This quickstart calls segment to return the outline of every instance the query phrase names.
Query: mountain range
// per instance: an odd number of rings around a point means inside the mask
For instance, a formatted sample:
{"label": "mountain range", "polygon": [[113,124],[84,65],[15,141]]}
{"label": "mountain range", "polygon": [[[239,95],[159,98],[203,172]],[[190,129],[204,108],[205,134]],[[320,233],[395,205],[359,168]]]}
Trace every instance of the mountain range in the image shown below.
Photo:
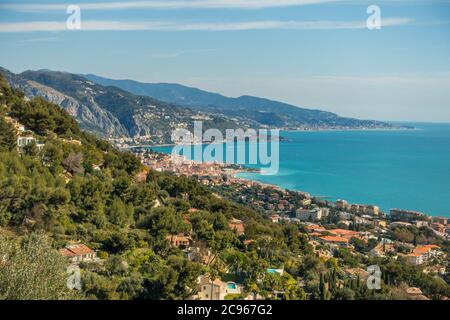
{"label": "mountain range", "polygon": [[192,130],[193,120],[204,120],[204,129],[215,128],[221,129],[242,127],[247,128],[251,125],[249,121],[242,122],[223,116],[193,110],[189,108],[164,102],[145,96],[136,95],[116,87],[99,85],[81,76],[74,74],[44,70],[34,71],[26,71],[20,74],[15,74],[5,69],[0,69],[1,73],[6,77],[13,88],[22,90],[28,98],[39,96],[62,107],[79,122],[82,128],[112,140],[119,140],[134,144],[160,144],[171,143],[171,132],[178,128],[184,128]]}
{"label": "mountain range", "polygon": [[114,80],[89,74],[83,76],[96,83],[108,86],[114,86],[138,95],[150,96],[165,102],[170,103],[187,106],[195,110],[198,110],[222,114],[228,116],[248,119],[256,122],[263,126],[294,129],[303,129],[326,128],[330,129],[347,128],[388,128],[392,125],[379,121],[363,120],[341,117],[334,113],[318,110],[307,109],[284,103],[263,98],[244,95],[237,98],[233,98],[177,84],[165,83],[143,83],[131,80]]}
{"label": "mountain range", "polygon": [[129,144],[160,144],[171,143],[171,132],[177,128],[186,128],[191,130],[194,120],[202,120],[204,129],[215,128],[220,130],[240,128],[251,128],[318,129],[346,129],[393,128],[391,124],[378,121],[353,119],[342,117],[330,112],[301,108],[281,102],[256,97],[244,96],[233,98],[177,84],[162,83],[156,84],[139,82],[131,80],[114,80],[90,74],[82,75],[47,70],[31,71],[16,74],[0,67],[0,72],[6,77],[13,88],[23,91],[27,98],[41,97],[60,106],[77,119],[82,128],[112,140],[125,141]]}

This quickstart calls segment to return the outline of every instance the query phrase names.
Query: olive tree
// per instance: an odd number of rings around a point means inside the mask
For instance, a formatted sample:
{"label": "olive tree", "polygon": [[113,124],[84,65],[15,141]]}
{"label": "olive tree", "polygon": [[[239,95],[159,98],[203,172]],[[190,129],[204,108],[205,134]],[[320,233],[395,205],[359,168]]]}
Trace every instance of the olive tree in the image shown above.
{"label": "olive tree", "polygon": [[50,300],[73,299],[77,298],[77,293],[68,289],[67,284],[66,261],[58,252],[50,247],[48,240],[43,234],[38,233],[34,233],[20,241],[16,238],[8,237],[0,234],[0,299],[13,300]]}

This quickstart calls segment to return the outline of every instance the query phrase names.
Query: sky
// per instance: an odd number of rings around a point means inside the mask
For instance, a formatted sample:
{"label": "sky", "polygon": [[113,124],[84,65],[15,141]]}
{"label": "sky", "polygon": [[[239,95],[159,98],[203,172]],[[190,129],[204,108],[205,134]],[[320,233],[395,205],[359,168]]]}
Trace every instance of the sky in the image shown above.
{"label": "sky", "polygon": [[[450,0],[159,0],[145,1],[89,0],[65,2],[44,0],[26,1],[0,0],[0,65],[14,72],[28,70],[47,69],[79,73],[89,73],[116,79],[131,79],[144,82],[162,82],[179,83],[230,96],[251,95],[277,100],[308,108],[325,110],[356,118],[399,121],[450,122]],[[81,14],[81,29],[68,29],[66,22],[70,15],[66,11],[69,4],[79,5]],[[373,5],[380,9],[381,28],[370,30],[366,23],[372,12],[368,13],[368,7]]]}

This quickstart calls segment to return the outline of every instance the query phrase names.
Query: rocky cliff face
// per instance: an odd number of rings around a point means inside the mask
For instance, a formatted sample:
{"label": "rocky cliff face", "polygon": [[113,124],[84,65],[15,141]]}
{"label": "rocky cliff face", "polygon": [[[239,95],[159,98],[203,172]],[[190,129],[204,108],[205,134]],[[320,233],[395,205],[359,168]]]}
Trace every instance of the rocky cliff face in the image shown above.
{"label": "rocky cliff face", "polygon": [[145,96],[136,95],[116,87],[99,85],[92,82],[79,75],[61,72],[55,72],[46,70],[36,71],[27,71],[20,74],[14,74],[0,67],[0,72],[6,75],[12,87],[22,90],[30,98],[39,96],[60,106],[77,119],[81,126],[89,131],[98,133],[104,137],[119,138],[130,138],[132,144],[154,144],[171,143],[171,133],[178,128],[192,129],[195,120],[200,120],[204,122],[204,130],[211,128],[217,128],[223,132],[227,129],[240,128],[246,128],[250,126],[249,121],[238,121],[222,115],[193,110],[187,107],[167,103]]}
{"label": "rocky cliff face", "polygon": [[80,123],[81,127],[106,137],[107,136],[128,136],[128,132],[116,117],[99,106],[91,96],[81,101],[55,89],[32,80],[30,80],[14,74],[4,69],[0,69],[0,72],[6,76],[11,86],[24,92],[25,96],[29,98],[40,97],[62,107]]}

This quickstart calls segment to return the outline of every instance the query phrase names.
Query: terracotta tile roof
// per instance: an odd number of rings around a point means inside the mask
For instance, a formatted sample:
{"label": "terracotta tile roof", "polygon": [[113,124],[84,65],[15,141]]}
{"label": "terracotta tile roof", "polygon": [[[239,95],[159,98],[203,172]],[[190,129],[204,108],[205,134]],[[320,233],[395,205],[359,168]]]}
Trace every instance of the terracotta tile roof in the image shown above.
{"label": "terracotta tile roof", "polygon": [[327,230],[323,227],[318,225],[312,224],[314,225],[309,225],[305,227],[307,231],[311,231],[322,232]]}
{"label": "terracotta tile roof", "polygon": [[319,238],[321,239],[328,242],[335,242],[344,243],[348,243],[349,240],[345,238],[333,236],[323,236]]}
{"label": "terracotta tile roof", "polygon": [[420,246],[415,248],[413,251],[413,253],[418,254],[424,254],[430,251],[431,250],[435,249],[439,249],[440,247],[436,245],[423,245],[425,246]]}
{"label": "terracotta tile roof", "polygon": [[188,235],[182,234],[179,234],[175,235],[167,235],[166,238],[168,241],[175,242],[189,242],[191,239],[192,238]]}
{"label": "terracotta tile roof", "polygon": [[75,244],[73,245],[69,245],[59,250],[60,254],[66,257],[71,257],[88,254],[93,253],[95,252],[84,244]]}
{"label": "terracotta tile roof", "polygon": [[409,287],[411,288],[407,288],[406,291],[408,294],[417,295],[421,295],[422,293],[422,292],[419,288],[413,287]]}
{"label": "terracotta tile roof", "polygon": [[67,257],[73,257],[77,255],[75,254],[69,250],[65,248],[61,248],[63,249],[59,249],[59,252],[62,256]]}
{"label": "terracotta tile roof", "polygon": [[331,229],[333,230],[328,230],[329,233],[336,235],[356,235],[360,234],[358,232],[344,229]]}
{"label": "terracotta tile roof", "polygon": [[242,221],[241,220],[233,219],[228,223],[229,228],[239,234],[243,234],[245,231],[245,227]]}

